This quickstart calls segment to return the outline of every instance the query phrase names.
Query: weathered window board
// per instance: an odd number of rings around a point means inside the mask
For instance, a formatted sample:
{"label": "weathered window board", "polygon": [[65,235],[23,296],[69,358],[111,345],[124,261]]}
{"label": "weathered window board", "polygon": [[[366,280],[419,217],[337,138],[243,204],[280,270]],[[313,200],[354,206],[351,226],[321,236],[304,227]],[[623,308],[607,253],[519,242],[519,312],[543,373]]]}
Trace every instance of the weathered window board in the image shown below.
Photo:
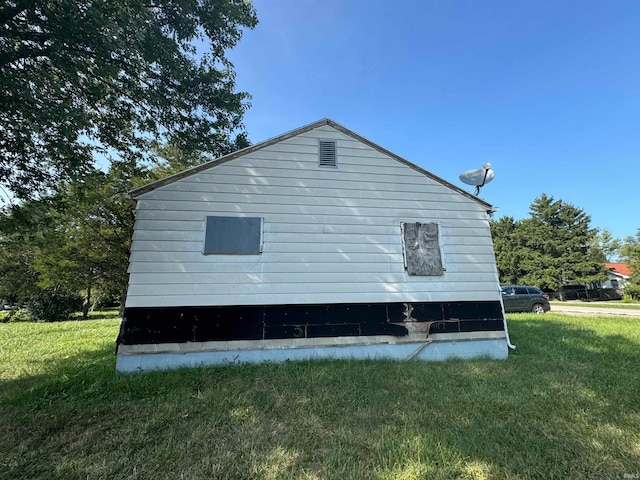
{"label": "weathered window board", "polygon": [[206,216],[206,222],[205,237],[203,253],[206,255],[215,254],[255,255],[261,253],[262,247],[261,235],[262,231],[262,219],[259,217],[237,217],[215,216]]}
{"label": "weathered window board", "polygon": [[417,223],[403,223],[402,227],[404,239],[404,253],[407,273],[411,276],[436,276],[443,275],[445,270],[443,265],[439,241],[439,229],[438,224],[434,222],[426,223]]}

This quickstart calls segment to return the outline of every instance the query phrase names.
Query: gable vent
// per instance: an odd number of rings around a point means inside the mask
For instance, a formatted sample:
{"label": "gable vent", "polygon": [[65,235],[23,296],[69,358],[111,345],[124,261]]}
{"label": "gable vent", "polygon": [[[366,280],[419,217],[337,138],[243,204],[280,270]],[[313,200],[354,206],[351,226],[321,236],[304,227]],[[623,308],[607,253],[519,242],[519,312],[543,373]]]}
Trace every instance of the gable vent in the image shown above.
{"label": "gable vent", "polygon": [[319,167],[337,167],[337,156],[336,141],[320,140],[319,143]]}

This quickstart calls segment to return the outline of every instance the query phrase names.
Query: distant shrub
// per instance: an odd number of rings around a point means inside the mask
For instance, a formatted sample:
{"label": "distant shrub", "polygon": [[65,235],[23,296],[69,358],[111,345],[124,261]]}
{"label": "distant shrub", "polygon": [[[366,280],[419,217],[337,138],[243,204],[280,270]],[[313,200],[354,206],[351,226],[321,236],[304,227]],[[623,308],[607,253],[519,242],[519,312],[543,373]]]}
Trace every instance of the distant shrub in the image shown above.
{"label": "distant shrub", "polygon": [[5,322],[27,322],[32,320],[29,313],[26,309],[22,308],[17,308],[7,312],[3,320]]}
{"label": "distant shrub", "polygon": [[625,286],[625,297],[627,297],[631,300],[628,301],[635,300],[640,300],[640,284],[636,283],[630,283]]}
{"label": "distant shrub", "polygon": [[58,289],[44,289],[32,296],[27,305],[28,313],[32,321],[41,322],[51,322],[65,320],[69,319],[72,313],[79,311],[82,307],[82,299],[79,294]]}

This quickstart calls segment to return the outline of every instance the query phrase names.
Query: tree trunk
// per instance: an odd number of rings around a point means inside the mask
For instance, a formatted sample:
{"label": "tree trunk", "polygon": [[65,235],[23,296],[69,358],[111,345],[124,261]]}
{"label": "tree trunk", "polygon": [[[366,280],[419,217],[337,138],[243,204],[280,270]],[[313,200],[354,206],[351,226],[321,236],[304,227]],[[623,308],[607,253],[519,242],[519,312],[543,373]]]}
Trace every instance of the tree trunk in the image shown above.
{"label": "tree trunk", "polygon": [[87,319],[88,317],[89,310],[91,305],[91,298],[92,282],[90,278],[87,288],[87,292],[84,304],[83,305],[83,319]]}
{"label": "tree trunk", "polygon": [[125,285],[125,287],[122,291],[120,297],[120,301],[119,314],[121,318],[122,316],[123,318],[126,299],[127,292],[127,288]]}

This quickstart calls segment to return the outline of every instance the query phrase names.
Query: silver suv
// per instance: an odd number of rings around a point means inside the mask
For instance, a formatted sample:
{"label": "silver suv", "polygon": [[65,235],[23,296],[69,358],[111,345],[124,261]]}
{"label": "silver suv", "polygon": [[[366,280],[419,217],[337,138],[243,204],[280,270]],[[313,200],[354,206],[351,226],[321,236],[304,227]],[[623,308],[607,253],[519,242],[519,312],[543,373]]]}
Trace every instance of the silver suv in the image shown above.
{"label": "silver suv", "polygon": [[505,312],[509,313],[514,312],[531,312],[541,314],[550,310],[549,297],[536,287],[528,286],[518,286],[510,285],[510,286],[501,286],[502,296]]}

